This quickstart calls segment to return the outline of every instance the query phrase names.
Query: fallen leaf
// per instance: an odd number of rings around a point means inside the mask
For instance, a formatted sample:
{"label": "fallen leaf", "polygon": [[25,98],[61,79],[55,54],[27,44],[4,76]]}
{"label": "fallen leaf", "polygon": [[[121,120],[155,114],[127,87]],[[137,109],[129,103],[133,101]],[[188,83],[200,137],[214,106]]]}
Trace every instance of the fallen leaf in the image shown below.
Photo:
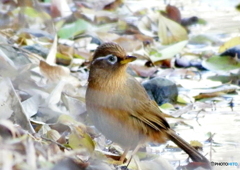
{"label": "fallen leaf", "polygon": [[176,6],[170,5],[168,4],[166,7],[166,13],[168,18],[178,23],[181,23],[181,15],[180,11]]}
{"label": "fallen leaf", "polygon": [[212,97],[220,96],[227,93],[233,92],[239,89],[239,87],[235,85],[227,84],[223,84],[225,85],[222,85],[218,87],[216,87],[212,89],[208,89],[202,90],[202,91],[201,93],[201,89],[198,95],[194,96],[195,99],[207,98]]}
{"label": "fallen leaf", "polygon": [[9,78],[0,78],[0,94],[2,94],[0,98],[0,108],[1,106],[0,113],[0,119],[9,119],[16,123],[20,125],[26,130],[27,130],[32,133],[34,133],[34,130],[25,112],[24,111],[18,96]]}
{"label": "fallen leaf", "polygon": [[235,58],[227,56],[212,56],[211,58],[204,60],[203,59],[202,66],[205,68],[212,71],[216,71],[220,70],[223,71],[227,71],[231,70],[238,69],[240,68],[240,64]]}
{"label": "fallen leaf", "polygon": [[159,60],[163,60],[172,58],[177,54],[181,52],[188,42],[186,39],[185,41],[183,41],[173,44],[166,46],[162,46],[160,50],[160,47],[150,49],[149,53],[150,57],[150,58],[153,63],[159,61]]}
{"label": "fallen leaf", "polygon": [[42,60],[41,60],[39,65],[40,69],[40,70],[44,76],[50,80],[51,81],[55,82],[59,81],[64,78],[68,77],[70,74],[70,70],[68,68],[61,66],[55,65],[51,65],[46,62]]}
{"label": "fallen leaf", "polygon": [[87,29],[89,29],[91,25],[86,21],[82,19],[78,19],[77,21],[70,23],[66,24],[58,31],[58,35],[59,37],[64,39],[73,38],[75,35],[84,33],[84,32],[89,30]]}
{"label": "fallen leaf", "polygon": [[57,35],[55,35],[53,43],[48,54],[47,59],[46,57],[46,62],[50,64],[54,64],[56,61],[57,47],[57,42],[58,40]]}
{"label": "fallen leaf", "polygon": [[60,0],[62,1],[55,0],[51,0],[51,15],[54,17],[66,17],[72,14],[72,12],[68,3],[66,0]]}
{"label": "fallen leaf", "polygon": [[91,154],[94,150],[95,146],[95,144],[91,137],[79,127],[74,125],[71,125],[71,131],[72,131],[70,135],[69,136],[69,146],[73,149],[87,149]]}
{"label": "fallen leaf", "polygon": [[57,141],[61,136],[58,131],[54,130],[49,130],[46,135],[47,138],[53,140],[53,141]]}
{"label": "fallen leaf", "polygon": [[163,45],[167,45],[182,41],[186,40],[188,39],[188,35],[186,30],[179,24],[172,20],[168,19],[161,14],[159,12],[158,31],[158,35]]}
{"label": "fallen leaf", "polygon": [[240,45],[240,37],[235,37],[231,39],[226,42],[221,46],[219,48],[219,53],[222,53],[228,49],[229,49],[235,46]]}

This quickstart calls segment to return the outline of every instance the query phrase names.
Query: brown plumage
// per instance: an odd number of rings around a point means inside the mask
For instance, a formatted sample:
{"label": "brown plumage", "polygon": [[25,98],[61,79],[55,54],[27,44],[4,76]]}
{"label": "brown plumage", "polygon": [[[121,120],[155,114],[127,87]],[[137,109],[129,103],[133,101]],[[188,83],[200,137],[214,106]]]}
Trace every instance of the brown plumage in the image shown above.
{"label": "brown plumage", "polygon": [[86,104],[88,113],[96,128],[101,132],[109,139],[117,143],[126,149],[130,149],[135,148],[138,144],[143,144],[149,141],[159,143],[163,143],[170,139],[187,153],[193,161],[209,163],[207,159],[201,154],[181,138],[172,130],[156,104],[154,100],[150,100],[145,90],[137,80],[126,72],[127,63],[136,59],[135,57],[127,56],[125,51],[118,45],[114,43],[105,43],[98,47],[93,56],[93,60],[90,67],[89,82],[86,94]]}

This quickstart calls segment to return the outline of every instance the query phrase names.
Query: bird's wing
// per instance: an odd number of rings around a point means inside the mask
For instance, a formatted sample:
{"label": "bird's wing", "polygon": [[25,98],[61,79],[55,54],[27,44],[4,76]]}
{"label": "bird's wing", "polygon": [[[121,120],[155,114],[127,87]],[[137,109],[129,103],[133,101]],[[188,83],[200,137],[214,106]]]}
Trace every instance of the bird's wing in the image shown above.
{"label": "bird's wing", "polygon": [[148,96],[145,90],[141,85],[134,77],[128,79],[129,83],[133,86],[130,87],[134,87],[134,90],[132,89],[129,90],[129,93],[131,96],[131,106],[128,106],[131,108],[130,112],[131,116],[144,123],[156,130],[158,131],[162,129],[168,129],[169,127],[169,125],[163,116],[161,111],[155,101],[151,100]]}

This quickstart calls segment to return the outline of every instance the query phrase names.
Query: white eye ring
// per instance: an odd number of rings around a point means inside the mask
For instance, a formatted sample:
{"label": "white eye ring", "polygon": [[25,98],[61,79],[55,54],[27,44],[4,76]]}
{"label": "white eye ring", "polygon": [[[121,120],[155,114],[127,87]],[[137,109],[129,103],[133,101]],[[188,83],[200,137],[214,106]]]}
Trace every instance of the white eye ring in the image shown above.
{"label": "white eye ring", "polygon": [[108,56],[107,61],[111,64],[115,64],[117,61],[118,60],[116,56],[112,55],[108,55],[107,58]]}

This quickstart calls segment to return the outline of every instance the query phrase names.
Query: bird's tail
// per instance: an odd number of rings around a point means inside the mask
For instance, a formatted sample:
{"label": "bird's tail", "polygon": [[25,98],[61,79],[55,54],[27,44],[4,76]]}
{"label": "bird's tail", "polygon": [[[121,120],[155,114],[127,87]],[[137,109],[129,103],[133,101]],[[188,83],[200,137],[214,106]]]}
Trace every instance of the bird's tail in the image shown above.
{"label": "bird's tail", "polygon": [[168,136],[168,138],[172,141],[188,154],[191,159],[196,162],[203,162],[209,165],[209,169],[211,167],[210,164],[210,163],[207,158],[200,153],[194,148],[184,140],[180,137],[172,130],[168,130],[167,132]]}

